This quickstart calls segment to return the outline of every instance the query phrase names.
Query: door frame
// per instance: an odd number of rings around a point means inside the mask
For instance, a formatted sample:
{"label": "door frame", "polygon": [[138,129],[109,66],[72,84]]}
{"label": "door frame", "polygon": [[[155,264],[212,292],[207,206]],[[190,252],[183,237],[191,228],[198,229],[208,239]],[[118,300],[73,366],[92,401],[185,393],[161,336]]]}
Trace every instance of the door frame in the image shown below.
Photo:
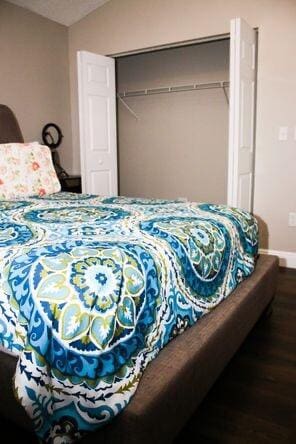
{"label": "door frame", "polygon": [[194,39],[187,40],[154,46],[136,49],[135,50],[125,51],[117,53],[106,54],[107,57],[111,57],[116,59],[119,58],[134,55],[138,55],[146,53],[181,47],[191,46],[192,45],[205,43],[223,40],[230,39],[230,31],[228,33],[202,37]]}

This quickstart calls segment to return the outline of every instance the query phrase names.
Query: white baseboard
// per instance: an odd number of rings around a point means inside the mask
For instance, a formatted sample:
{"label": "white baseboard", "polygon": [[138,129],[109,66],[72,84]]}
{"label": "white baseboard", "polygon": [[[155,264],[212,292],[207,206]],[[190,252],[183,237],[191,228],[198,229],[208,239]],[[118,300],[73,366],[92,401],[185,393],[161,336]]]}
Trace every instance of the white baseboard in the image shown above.
{"label": "white baseboard", "polygon": [[259,253],[261,254],[274,255],[278,256],[280,261],[280,266],[290,268],[296,268],[296,252],[289,252],[277,250],[265,249],[259,249]]}

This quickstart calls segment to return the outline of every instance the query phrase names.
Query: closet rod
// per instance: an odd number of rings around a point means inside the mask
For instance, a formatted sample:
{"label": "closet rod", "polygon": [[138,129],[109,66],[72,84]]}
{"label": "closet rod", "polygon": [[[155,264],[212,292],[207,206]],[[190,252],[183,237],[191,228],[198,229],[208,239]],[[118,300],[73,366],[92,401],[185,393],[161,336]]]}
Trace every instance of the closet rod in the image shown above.
{"label": "closet rod", "polygon": [[144,96],[148,95],[159,94],[188,91],[208,89],[213,89],[222,88],[225,93],[225,88],[229,86],[229,81],[216,81],[218,82],[199,83],[184,85],[165,87],[153,88],[138,90],[127,91],[119,92],[118,95],[120,98],[127,97]]}

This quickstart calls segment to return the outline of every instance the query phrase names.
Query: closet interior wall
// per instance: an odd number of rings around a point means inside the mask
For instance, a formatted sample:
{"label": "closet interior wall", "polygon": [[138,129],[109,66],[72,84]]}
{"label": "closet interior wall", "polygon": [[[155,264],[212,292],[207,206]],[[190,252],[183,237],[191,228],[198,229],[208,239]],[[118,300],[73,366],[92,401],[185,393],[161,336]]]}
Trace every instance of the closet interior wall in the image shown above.
{"label": "closet interior wall", "polygon": [[[227,191],[228,121],[228,104],[222,88],[188,91],[130,97],[124,97],[125,103],[136,113],[137,118],[117,99],[118,115],[119,184],[121,195],[154,198],[186,198],[192,201],[226,203]],[[229,80],[229,39],[118,58],[116,62],[117,82],[117,93],[141,89],[204,83]]]}

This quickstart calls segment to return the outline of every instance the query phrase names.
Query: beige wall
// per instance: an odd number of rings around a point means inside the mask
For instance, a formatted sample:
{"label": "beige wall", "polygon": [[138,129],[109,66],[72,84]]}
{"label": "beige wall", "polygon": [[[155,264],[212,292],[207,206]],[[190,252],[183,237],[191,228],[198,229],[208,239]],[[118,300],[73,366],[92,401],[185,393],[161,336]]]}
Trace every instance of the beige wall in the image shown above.
{"label": "beige wall", "polygon": [[[296,123],[296,4],[295,0],[187,0],[112,0],[69,29],[70,72],[71,76],[71,92],[74,168],[79,169],[78,152],[77,84],[76,77],[76,51],[82,49],[104,54],[110,54],[174,42],[227,33],[229,29],[229,20],[234,17],[243,17],[253,26],[259,28],[257,139],[255,190],[255,211],[268,227],[268,235],[263,232],[262,247],[296,252],[296,228],[288,228],[288,211],[296,211],[296,176],[295,172],[296,160],[296,142],[292,137],[292,128]],[[278,142],[277,137],[279,125],[289,125],[289,139],[285,142]]]}
{"label": "beige wall", "polygon": [[26,141],[41,140],[41,132],[44,125],[49,122],[55,122],[60,126],[64,135],[64,139],[60,151],[63,166],[71,171],[72,165],[72,156],[70,152],[72,147],[70,103],[68,44],[68,28],[7,2],[0,0],[0,58],[1,62],[0,77],[0,103],[10,106],[16,114]]}
{"label": "beige wall", "polygon": [[[126,103],[138,114],[138,120],[118,101],[118,109],[119,177],[121,195],[161,198],[170,198],[185,197],[190,201],[226,203],[227,197],[228,119],[228,106],[222,89],[210,89],[201,91],[193,91],[125,98]],[[229,80],[229,40],[227,40],[120,58],[117,61],[117,86],[119,91],[190,84],[200,82],[214,82],[218,80]]]}

